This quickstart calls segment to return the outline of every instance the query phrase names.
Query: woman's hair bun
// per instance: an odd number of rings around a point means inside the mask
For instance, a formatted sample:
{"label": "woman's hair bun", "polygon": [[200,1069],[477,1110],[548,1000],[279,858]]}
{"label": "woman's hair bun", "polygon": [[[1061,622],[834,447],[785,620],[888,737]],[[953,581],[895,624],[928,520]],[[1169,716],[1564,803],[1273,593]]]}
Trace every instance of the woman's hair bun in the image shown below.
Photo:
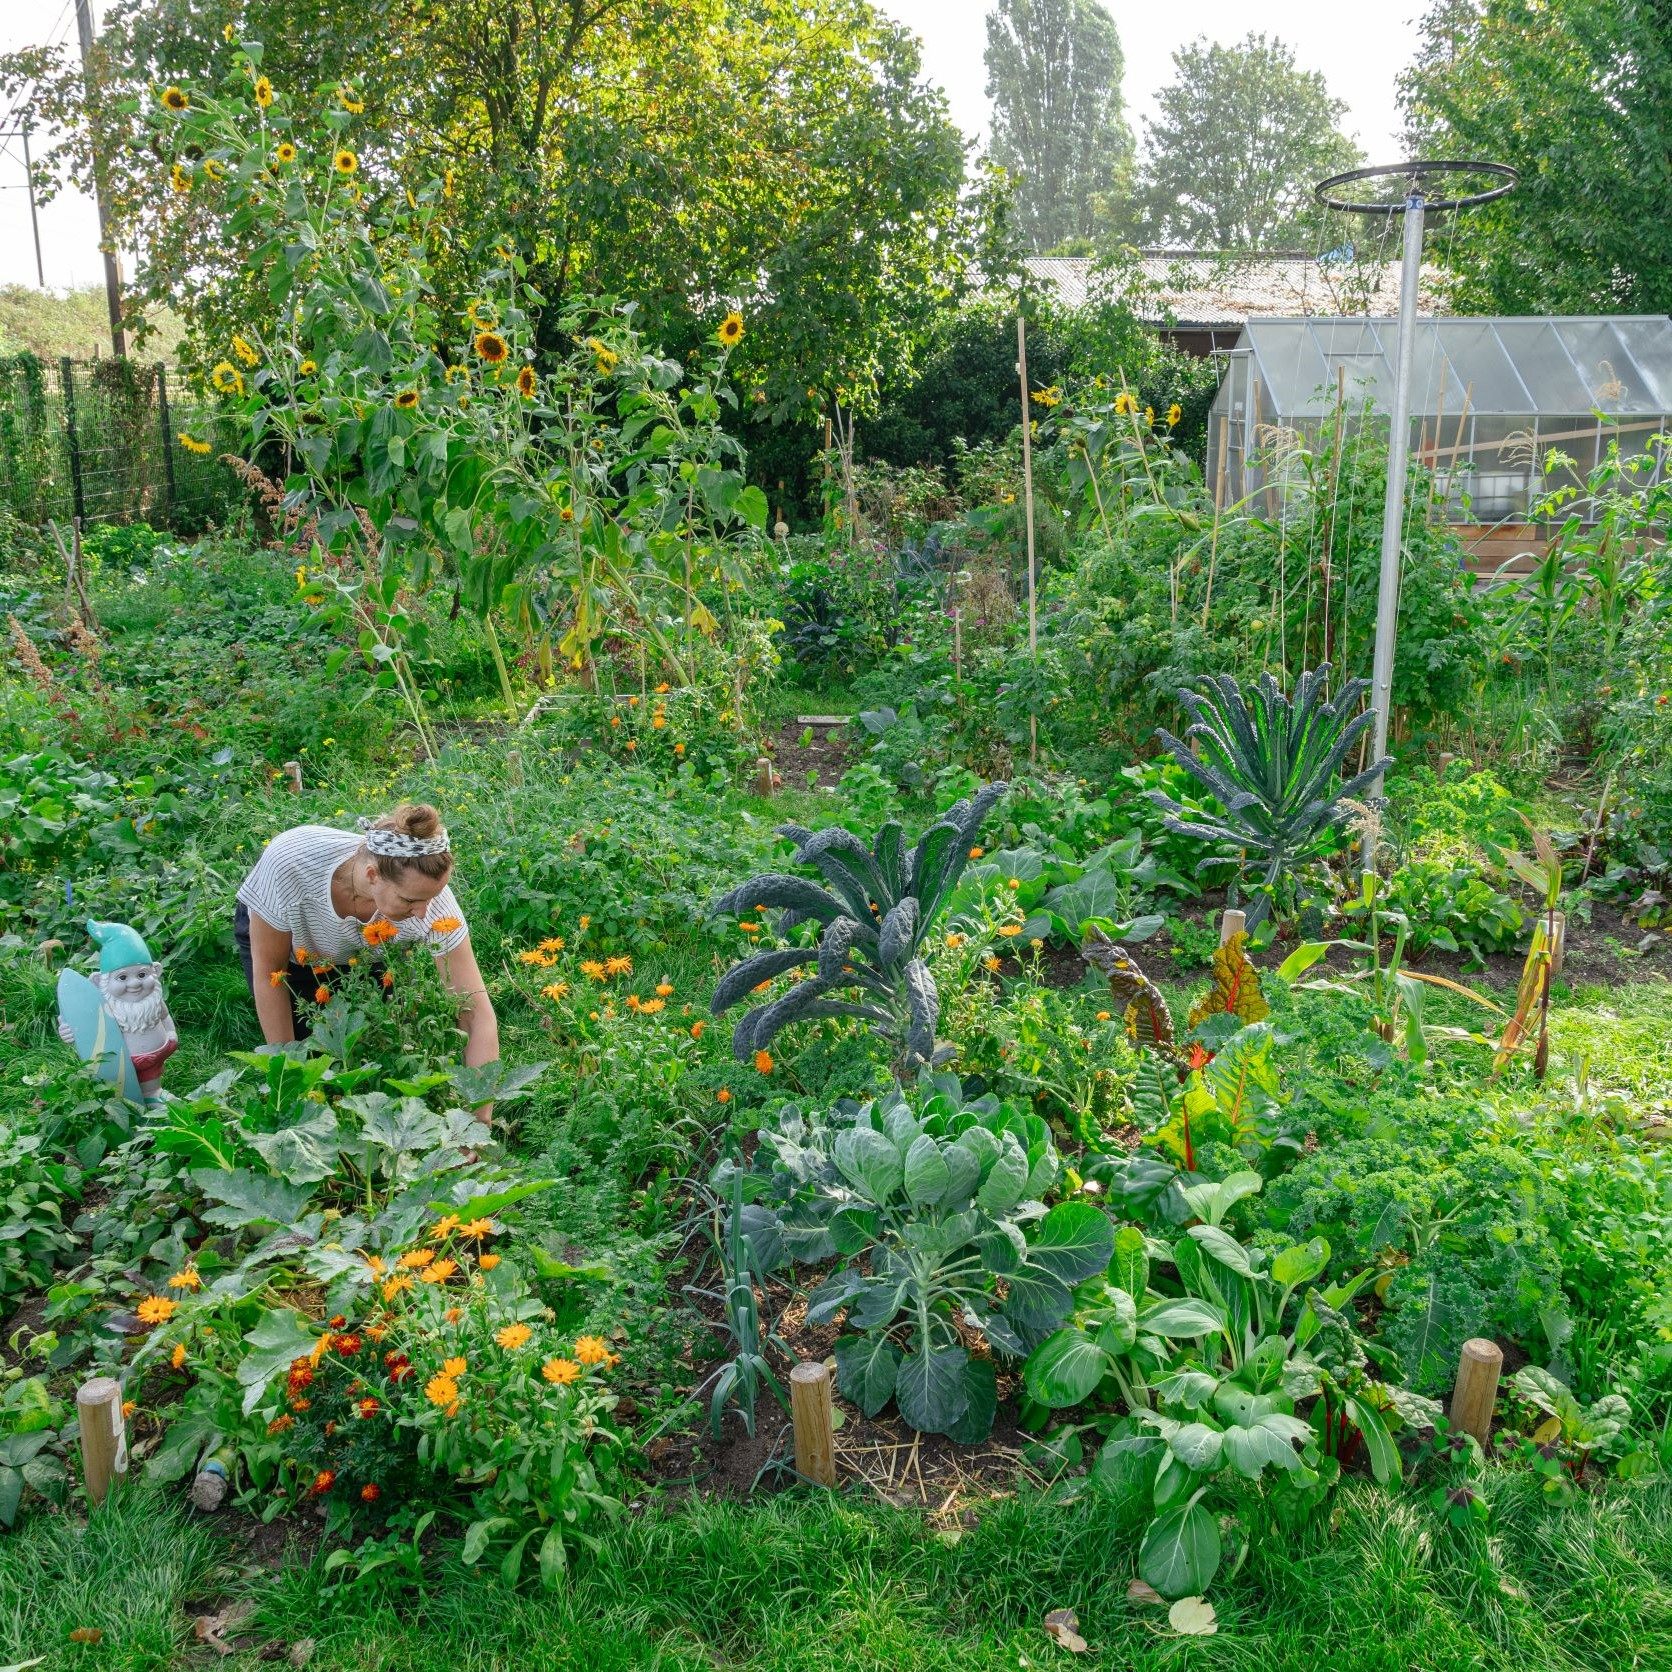
{"label": "woman's hair bun", "polygon": [[416,838],[425,839],[435,836],[441,828],[440,815],[434,806],[423,803],[404,803],[377,821],[377,827],[391,829]]}

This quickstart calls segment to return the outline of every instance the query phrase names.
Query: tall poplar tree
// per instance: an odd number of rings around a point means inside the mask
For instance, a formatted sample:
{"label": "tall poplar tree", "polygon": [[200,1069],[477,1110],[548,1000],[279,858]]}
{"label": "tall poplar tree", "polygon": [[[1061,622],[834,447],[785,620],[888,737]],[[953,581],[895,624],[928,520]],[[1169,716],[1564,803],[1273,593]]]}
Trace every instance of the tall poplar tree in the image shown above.
{"label": "tall poplar tree", "polygon": [[1118,205],[1128,192],[1134,143],[1123,113],[1121,82],[1124,59],[1115,24],[1099,0],[1000,0],[986,19],[987,95],[994,101],[990,154],[1014,181],[1016,229],[1036,253],[1072,239],[1085,239],[1118,217]]}

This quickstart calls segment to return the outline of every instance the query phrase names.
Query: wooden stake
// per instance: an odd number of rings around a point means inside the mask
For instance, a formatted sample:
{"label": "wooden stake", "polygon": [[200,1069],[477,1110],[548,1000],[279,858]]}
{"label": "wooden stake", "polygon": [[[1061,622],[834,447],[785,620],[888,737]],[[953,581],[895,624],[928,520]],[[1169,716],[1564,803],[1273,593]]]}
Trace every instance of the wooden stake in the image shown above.
{"label": "wooden stake", "polygon": [[757,758],[757,773],[756,792],[764,798],[769,798],[774,792],[774,775],[770,759],[764,756]]}
{"label": "wooden stake", "polygon": [[1222,912],[1220,920],[1219,945],[1226,946],[1235,934],[1246,932],[1246,913],[1236,909],[1227,909]]}
{"label": "wooden stake", "polygon": [[961,684],[961,606],[954,606],[952,613],[954,632],[954,645],[953,649],[955,676],[955,681]]}
{"label": "wooden stake", "polygon": [[1202,629],[1207,630],[1216,562],[1218,540],[1225,499],[1229,442],[1229,420],[1227,420],[1217,463],[1214,497],[1214,514],[1210,538],[1210,557],[1202,617]]}
{"label": "wooden stake", "polygon": [[506,756],[506,761],[508,780],[512,787],[522,787],[524,780],[520,750],[509,750]]}
{"label": "wooden stake", "polygon": [[301,766],[299,760],[290,760],[283,763],[282,769],[289,779],[289,787],[292,793],[300,795],[303,787]]}
{"label": "wooden stake", "polygon": [[1549,975],[1553,979],[1561,974],[1565,957],[1566,918],[1565,912],[1558,910],[1550,914],[1553,930],[1550,955]]}
{"label": "wooden stake", "polygon": [[128,1464],[127,1446],[120,1384],[112,1378],[98,1377],[89,1380],[78,1389],[76,1400],[82,1448],[84,1481],[90,1502],[97,1508],[105,1502],[113,1486],[125,1482]]}
{"label": "wooden stake", "polygon": [[1489,1445],[1496,1397],[1503,1357],[1501,1349],[1493,1341],[1473,1337],[1463,1344],[1450,1410],[1451,1427],[1470,1433],[1484,1448]]}
{"label": "wooden stake", "polygon": [[792,1421],[797,1472],[806,1480],[823,1487],[835,1487],[836,1481],[833,1434],[833,1420],[830,1370],[823,1362],[801,1362],[790,1372]]}
{"label": "wooden stake", "polygon": [[[1031,426],[1025,336],[1025,319],[1019,314],[1017,325],[1018,354],[1017,369],[1020,382],[1022,417],[1022,436],[1026,529],[1029,656],[1037,663],[1036,577],[1033,496],[1031,469]],[[1037,717],[1030,714],[1030,763],[1037,765]]]}

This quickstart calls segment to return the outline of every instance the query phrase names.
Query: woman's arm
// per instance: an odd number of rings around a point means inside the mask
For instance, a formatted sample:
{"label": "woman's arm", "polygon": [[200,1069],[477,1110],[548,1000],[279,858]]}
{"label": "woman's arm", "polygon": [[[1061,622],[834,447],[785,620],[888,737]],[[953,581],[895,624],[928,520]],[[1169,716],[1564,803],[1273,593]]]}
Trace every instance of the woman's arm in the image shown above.
{"label": "woman's arm", "polygon": [[[290,933],[271,926],[252,910],[249,914],[254,1006],[267,1045],[277,1045],[295,1040],[291,995],[281,980],[291,960],[292,944]],[[273,982],[274,972],[281,972],[281,979]]]}
{"label": "woman's arm", "polygon": [[[471,1067],[498,1061],[500,1056],[496,1013],[480,973],[469,937],[451,951],[437,955],[436,963],[444,986],[459,1001],[457,1015],[459,1028],[466,1033],[465,1064]],[[478,1107],[474,1113],[485,1125],[490,1124],[494,1105],[488,1102]]]}

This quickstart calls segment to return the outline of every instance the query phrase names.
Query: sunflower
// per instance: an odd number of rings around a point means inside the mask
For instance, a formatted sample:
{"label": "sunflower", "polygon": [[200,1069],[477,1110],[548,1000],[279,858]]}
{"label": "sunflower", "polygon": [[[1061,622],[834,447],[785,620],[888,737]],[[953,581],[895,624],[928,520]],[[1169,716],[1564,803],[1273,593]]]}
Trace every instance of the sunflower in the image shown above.
{"label": "sunflower", "polygon": [[213,158],[204,159],[203,167],[206,177],[217,181],[225,178],[226,172],[224,166],[217,160]]}
{"label": "sunflower", "polygon": [[718,329],[719,339],[724,346],[731,347],[741,340],[744,329],[744,323],[740,313],[734,310],[723,319]]}
{"label": "sunflower", "polygon": [[215,364],[211,372],[211,383],[218,392],[242,395],[244,391],[244,385],[241,373],[227,360]]}
{"label": "sunflower", "polygon": [[508,356],[508,347],[503,337],[491,330],[482,330],[477,335],[474,342],[475,353],[484,361],[493,365],[500,365]]}
{"label": "sunflower", "polygon": [[289,141],[283,141],[277,147],[275,153],[275,160],[281,164],[288,164],[294,161],[298,154],[297,147]]}
{"label": "sunflower", "polygon": [[467,381],[469,376],[468,368],[461,365],[448,365],[445,369],[445,381],[449,384],[461,381]]}
{"label": "sunflower", "polygon": [[416,389],[405,389],[398,393],[394,403],[397,409],[408,410],[415,408],[418,404],[420,398]]}
{"label": "sunflower", "polygon": [[271,106],[273,98],[273,89],[270,80],[264,76],[258,76],[254,83],[254,95],[255,101],[260,108],[264,110]]}
{"label": "sunflower", "polygon": [[364,113],[364,103],[348,85],[342,83],[337,90],[338,101],[344,110],[356,115]]}
{"label": "sunflower", "polygon": [[1166,421],[1169,428],[1174,427],[1182,420],[1183,410],[1179,403],[1176,402],[1169,406],[1166,415]]}
{"label": "sunflower", "polygon": [[189,169],[178,163],[173,166],[171,174],[171,182],[173,190],[178,193],[188,193],[192,188],[192,179]]}
{"label": "sunflower", "polygon": [[259,363],[259,353],[248,340],[235,333],[231,340],[233,354],[247,366],[254,367]]}
{"label": "sunflower", "polygon": [[337,173],[345,177],[351,176],[357,172],[358,166],[358,159],[355,153],[345,148],[335,152],[333,159],[333,166]]}
{"label": "sunflower", "polygon": [[184,432],[177,432],[176,441],[186,450],[194,455],[207,456],[213,449],[209,443],[200,441]]}
{"label": "sunflower", "polygon": [[480,330],[492,329],[498,322],[497,311],[491,303],[475,298],[467,306],[465,311],[468,320]]}
{"label": "sunflower", "polygon": [[532,367],[525,365],[518,372],[516,379],[516,386],[521,396],[525,399],[532,400],[537,392],[537,379]]}
{"label": "sunflower", "polygon": [[161,101],[165,108],[177,114],[185,112],[189,107],[189,96],[177,86],[170,86],[161,94]]}
{"label": "sunflower", "polygon": [[303,377],[310,377],[315,375],[317,371],[317,364],[312,358],[303,360],[299,368],[299,375]]}
{"label": "sunflower", "polygon": [[1115,410],[1118,415],[1136,415],[1140,410],[1136,396],[1129,391],[1123,390],[1117,396],[1115,404]]}

